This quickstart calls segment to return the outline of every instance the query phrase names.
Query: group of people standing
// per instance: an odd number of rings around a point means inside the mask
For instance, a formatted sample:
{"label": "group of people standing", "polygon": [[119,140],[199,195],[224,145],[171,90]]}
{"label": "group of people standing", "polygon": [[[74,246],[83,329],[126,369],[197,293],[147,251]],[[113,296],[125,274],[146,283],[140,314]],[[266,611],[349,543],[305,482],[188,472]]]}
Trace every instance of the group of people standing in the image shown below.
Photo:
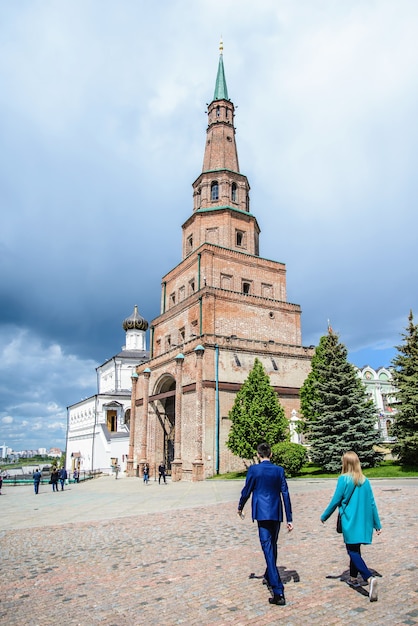
{"label": "group of people standing", "polygon": [[[52,485],[52,492],[58,492],[59,490],[58,483],[61,487],[61,491],[63,491],[65,483],[68,477],[67,472],[65,468],[58,469],[58,468],[54,466],[51,471],[49,483]],[[37,495],[39,492],[39,487],[41,483],[42,475],[38,467],[33,474],[34,493]]]}
{"label": "group of people standing", "polygon": [[[377,585],[377,578],[367,566],[361,554],[361,544],[372,544],[373,529],[380,535],[382,529],[370,482],[362,472],[359,458],[355,452],[349,451],[342,455],[342,473],[338,480],[335,492],[329,504],[320,517],[323,524],[339,506],[342,533],[349,558],[349,577],[346,582],[354,588],[369,584],[369,600],[373,602],[378,600]],[[252,519],[257,520],[259,537],[266,564],[263,582],[269,588],[271,595],[269,602],[276,605],[286,605],[284,590],[277,565],[277,544],[281,524],[284,520],[283,504],[289,533],[293,529],[292,510],[288,488],[283,468],[270,462],[271,450],[269,444],[263,443],[258,446],[257,451],[259,463],[250,466],[248,470],[246,480],[238,505],[238,514],[242,517],[245,504],[252,493]]]}

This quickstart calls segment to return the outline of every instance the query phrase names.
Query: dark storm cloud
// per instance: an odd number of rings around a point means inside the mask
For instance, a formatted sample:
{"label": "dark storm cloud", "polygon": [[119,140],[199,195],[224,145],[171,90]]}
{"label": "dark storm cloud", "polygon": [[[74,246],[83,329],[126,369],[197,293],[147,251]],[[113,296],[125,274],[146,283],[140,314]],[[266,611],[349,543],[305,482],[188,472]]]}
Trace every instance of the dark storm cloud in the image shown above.
{"label": "dark storm cloud", "polygon": [[95,392],[95,367],[119,351],[125,340],[121,324],[136,303],[148,322],[159,314],[161,277],[181,260],[181,226],[192,210],[192,183],[201,171],[206,129],[205,103],[212,99],[217,66],[219,30],[224,36],[224,60],[230,97],[237,107],[236,123],[240,167],[251,183],[251,209],[261,226],[260,255],[287,263],[289,300],[302,305],[303,344],[316,344],[330,319],[356,364],[387,365],[406,325],[409,308],[417,309],[416,216],[417,108],[416,32],[418,8],[411,0],[366,5],[360,0],[338,6],[330,0],[304,1],[292,4],[266,0],[256,5],[244,0],[237,14],[234,3],[200,1],[190,5],[178,0],[155,7],[144,2],[64,1],[60,3],[33,1],[0,5],[0,40],[3,52],[0,62],[0,199],[3,213],[0,237],[0,312],[1,368],[0,442],[18,449],[64,444],[67,406]]}

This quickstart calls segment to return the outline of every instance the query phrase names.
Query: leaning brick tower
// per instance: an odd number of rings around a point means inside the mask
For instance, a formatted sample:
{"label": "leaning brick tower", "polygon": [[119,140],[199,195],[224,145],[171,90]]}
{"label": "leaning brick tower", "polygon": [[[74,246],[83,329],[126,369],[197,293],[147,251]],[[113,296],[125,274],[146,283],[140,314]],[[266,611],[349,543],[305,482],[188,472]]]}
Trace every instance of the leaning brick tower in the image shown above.
{"label": "leaning brick tower", "polygon": [[250,211],[249,184],[246,176],[240,173],[234,126],[235,108],[228,95],[221,47],[213,99],[207,107],[208,121],[202,171],[193,184],[193,212],[182,226],[182,254],[180,263],[162,278],[161,313],[150,324],[150,361],[138,367],[133,379],[129,468],[133,474],[147,462],[153,472],[162,460],[171,472],[173,480],[200,480],[212,475],[242,468],[244,464],[225,447],[230,427],[229,413],[236,394],[252,368],[256,357],[263,363],[289,419],[299,411],[299,390],[309,371],[313,349],[302,346],[300,305],[287,302],[285,264],[260,257],[259,250],[260,229],[256,218]]}

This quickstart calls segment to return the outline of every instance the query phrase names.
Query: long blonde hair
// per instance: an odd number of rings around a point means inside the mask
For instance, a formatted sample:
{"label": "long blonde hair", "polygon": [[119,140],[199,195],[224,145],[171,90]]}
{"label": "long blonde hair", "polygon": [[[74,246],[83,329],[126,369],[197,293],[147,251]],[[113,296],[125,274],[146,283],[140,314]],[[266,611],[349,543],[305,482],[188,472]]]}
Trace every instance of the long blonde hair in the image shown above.
{"label": "long blonde hair", "polygon": [[361,464],[358,455],[353,451],[349,451],[344,453],[342,457],[342,474],[349,474],[353,479],[356,485],[364,483],[365,477],[361,469]]}

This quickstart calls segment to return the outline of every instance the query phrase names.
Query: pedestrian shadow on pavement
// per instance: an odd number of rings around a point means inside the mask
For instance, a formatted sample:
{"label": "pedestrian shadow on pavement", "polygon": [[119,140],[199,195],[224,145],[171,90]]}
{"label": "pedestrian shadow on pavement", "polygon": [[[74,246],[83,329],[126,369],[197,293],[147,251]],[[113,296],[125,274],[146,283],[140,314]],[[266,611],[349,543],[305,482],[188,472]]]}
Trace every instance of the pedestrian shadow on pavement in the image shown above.
{"label": "pedestrian shadow on pavement", "polygon": [[[342,582],[346,582],[350,577],[350,571],[346,569],[343,573],[336,575],[327,575],[326,578],[329,579],[337,579]],[[363,587],[367,586],[367,582],[363,581],[359,583],[359,586],[351,587],[353,589],[361,595],[369,597],[368,591]],[[373,576],[381,578],[383,576],[374,569],[370,568],[370,570]]]}
{"label": "pedestrian shadow on pavement", "polygon": [[[297,571],[288,569],[284,566],[279,566],[278,568],[280,577],[284,585],[292,580],[296,583],[300,581],[300,577]],[[249,578],[252,579],[260,579],[260,580],[264,579],[264,574],[260,575],[256,575],[255,573],[250,573]]]}

